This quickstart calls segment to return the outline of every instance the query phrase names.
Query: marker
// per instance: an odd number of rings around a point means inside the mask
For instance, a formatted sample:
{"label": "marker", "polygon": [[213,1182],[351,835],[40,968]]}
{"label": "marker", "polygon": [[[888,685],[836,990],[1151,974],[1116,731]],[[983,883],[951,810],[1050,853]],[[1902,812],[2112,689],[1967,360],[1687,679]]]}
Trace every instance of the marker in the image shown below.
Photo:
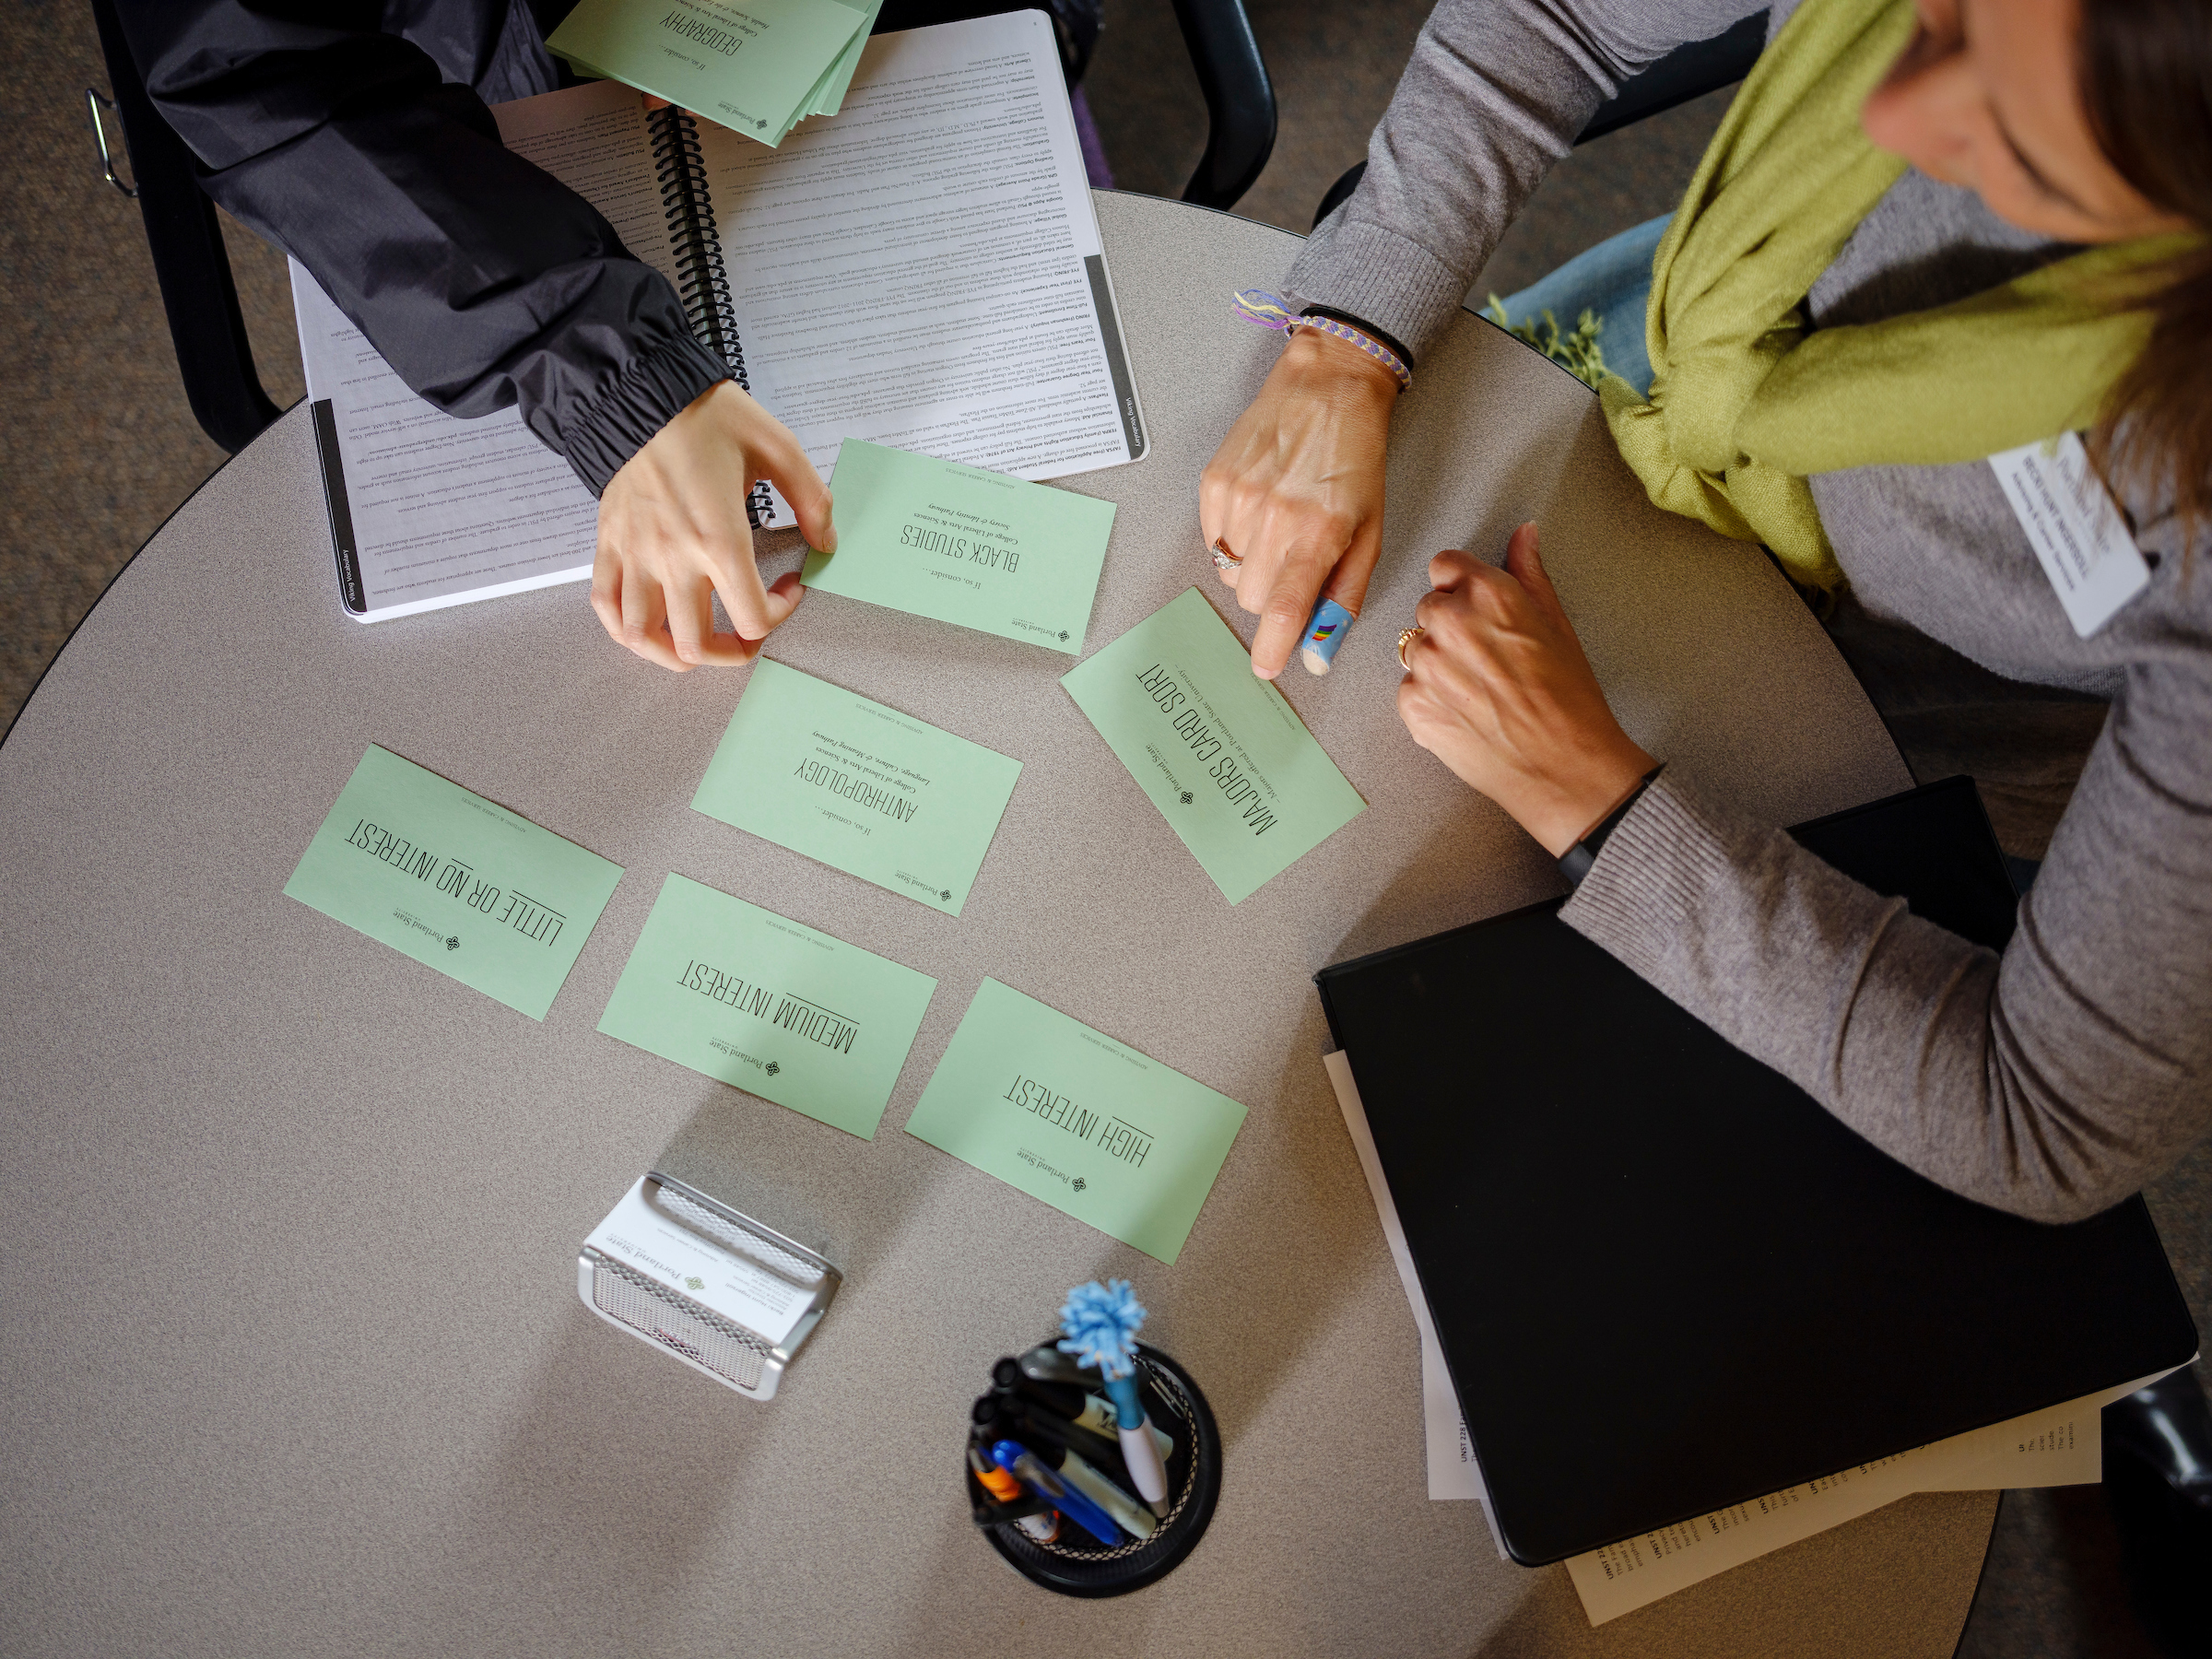
{"label": "marker", "polygon": [[1033,1454],[1065,1478],[1069,1485],[1094,1500],[1123,1529],[1140,1539],[1148,1538],[1158,1526],[1157,1517],[1129,1496],[1121,1487],[1073,1452],[1053,1448],[1038,1448]]}
{"label": "marker", "polygon": [[1085,1406],[1087,1389],[1075,1384],[1043,1382],[1031,1379],[1023,1372],[1018,1362],[1011,1358],[1000,1359],[994,1368],[994,1383],[1000,1391],[1022,1395],[1072,1420],[1079,1417]]}
{"label": "marker", "polygon": [[1123,1541],[1120,1528],[1100,1506],[1063,1480],[1019,1442],[1002,1439],[992,1447],[993,1459],[1002,1469],[1006,1470],[1106,1547],[1114,1547]]}
{"label": "marker", "polygon": [[[1023,1495],[1020,1484],[1008,1473],[987,1461],[979,1448],[971,1444],[967,1455],[979,1481],[994,1499],[1005,1505],[1018,1502]],[[1026,1534],[1041,1543],[1051,1543],[1058,1536],[1058,1513],[1049,1511],[1043,1513],[1020,1517],[1017,1524]]]}
{"label": "marker", "polygon": [[1093,1465],[1113,1473],[1126,1473],[1116,1441],[1096,1432],[1079,1428],[1048,1412],[1029,1408],[1026,1403],[994,1394],[978,1400],[972,1413],[973,1420],[988,1440],[1018,1439],[1030,1443],[1040,1441],[1080,1453]]}
{"label": "marker", "polygon": [[[1083,1409],[1071,1419],[1077,1427],[1103,1433],[1115,1430],[1118,1427],[1113,1407],[1107,1399],[1095,1394],[1086,1395]],[[1149,1432],[1163,1462],[1172,1459],[1175,1443],[1173,1438],[1159,1427],[1157,1420],[1147,1418]]]}
{"label": "marker", "polygon": [[1301,661],[1311,673],[1317,676],[1325,676],[1355,618],[1352,614],[1333,600],[1324,598],[1320,601],[1306,626],[1300,650]]}
{"label": "marker", "polygon": [[1023,1374],[1035,1381],[1093,1387],[1098,1385],[1100,1380],[1097,1371],[1080,1365],[1071,1357],[1050,1346],[1040,1346],[1023,1354],[1018,1362]]}

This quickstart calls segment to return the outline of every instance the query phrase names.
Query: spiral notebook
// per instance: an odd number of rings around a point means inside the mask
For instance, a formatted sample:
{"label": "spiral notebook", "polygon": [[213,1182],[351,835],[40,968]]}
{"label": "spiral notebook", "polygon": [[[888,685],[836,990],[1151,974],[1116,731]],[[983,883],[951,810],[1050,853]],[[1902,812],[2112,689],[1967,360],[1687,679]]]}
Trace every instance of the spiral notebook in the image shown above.
{"label": "spiral notebook", "polygon": [[[695,333],[794,435],[826,477],[847,436],[1041,480],[1138,460],[1147,440],[1049,19],[1030,10],[873,38],[836,118],[805,123],[773,151],[616,82],[597,82],[495,107],[503,140],[598,206],[629,250],[667,276],[684,300]],[[472,421],[444,416],[417,396],[296,262],[294,298],[344,609],[365,623],[590,577],[595,547],[597,502],[562,460],[540,444],[512,408]],[[763,486],[748,500],[758,524],[793,524],[788,506]]]}

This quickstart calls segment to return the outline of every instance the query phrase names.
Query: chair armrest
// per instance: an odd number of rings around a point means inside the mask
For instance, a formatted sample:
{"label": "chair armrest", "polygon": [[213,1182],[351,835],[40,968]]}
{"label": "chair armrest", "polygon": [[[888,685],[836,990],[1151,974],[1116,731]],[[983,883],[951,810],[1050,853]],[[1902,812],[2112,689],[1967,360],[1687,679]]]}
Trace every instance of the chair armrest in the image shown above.
{"label": "chair armrest", "polygon": [[1621,86],[1616,96],[1599,107],[1576,140],[1580,145],[1744,78],[1764,49],[1769,14],[1763,11],[1743,18],[1719,36],[1681,45]]}
{"label": "chair armrest", "polygon": [[1241,0],[1174,0],[1174,7],[1209,115],[1206,147],[1181,199],[1187,202],[1225,210],[1238,201],[1259,175],[1271,153],[1277,132],[1277,102],[1268,75]]}

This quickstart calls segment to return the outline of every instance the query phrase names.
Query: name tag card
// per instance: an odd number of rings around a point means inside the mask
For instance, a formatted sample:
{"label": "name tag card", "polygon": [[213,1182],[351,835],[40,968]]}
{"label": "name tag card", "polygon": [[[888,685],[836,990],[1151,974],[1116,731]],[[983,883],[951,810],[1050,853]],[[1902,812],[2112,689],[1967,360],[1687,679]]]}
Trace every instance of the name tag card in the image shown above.
{"label": "name tag card", "polygon": [[369,747],[285,887],[285,894],[541,1022],[623,873],[619,866],[389,751]]}
{"label": "name tag card", "polygon": [[666,879],[606,1007],[598,1030],[865,1139],[872,1138],[935,988],[935,979],[673,873]]}
{"label": "name tag card", "polygon": [[2068,431],[2049,448],[2041,441],[1990,456],[1989,462],[2077,637],[2088,639],[2149,583],[2149,570],[2109,494],[2096,476],[2078,434]]}
{"label": "name tag card", "polygon": [[994,980],[984,979],[907,1124],[908,1133],[1166,1264],[1173,1265],[1246,1115],[1245,1106]]}

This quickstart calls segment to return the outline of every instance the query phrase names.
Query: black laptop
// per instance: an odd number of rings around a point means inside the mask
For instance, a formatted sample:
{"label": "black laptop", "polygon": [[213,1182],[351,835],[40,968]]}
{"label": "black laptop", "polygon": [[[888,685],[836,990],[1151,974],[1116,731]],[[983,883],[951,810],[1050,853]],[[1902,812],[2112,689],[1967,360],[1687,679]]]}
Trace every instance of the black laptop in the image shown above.
{"label": "black laptop", "polygon": [[[1315,976],[1335,1037],[1349,1059],[1490,1494],[1498,1531],[1516,1561],[1539,1565],[2189,1361],[2197,1337],[2145,1205],[2136,1197],[2078,1225],[2041,1226],[1951,1194],[1865,1143],[1789,1081],[1730,1044],[1559,920],[1553,901],[1330,968]],[[2014,925],[2015,894],[1972,782],[1960,777],[1802,826],[1795,839],[1839,869],[1964,936],[2001,949]]]}

